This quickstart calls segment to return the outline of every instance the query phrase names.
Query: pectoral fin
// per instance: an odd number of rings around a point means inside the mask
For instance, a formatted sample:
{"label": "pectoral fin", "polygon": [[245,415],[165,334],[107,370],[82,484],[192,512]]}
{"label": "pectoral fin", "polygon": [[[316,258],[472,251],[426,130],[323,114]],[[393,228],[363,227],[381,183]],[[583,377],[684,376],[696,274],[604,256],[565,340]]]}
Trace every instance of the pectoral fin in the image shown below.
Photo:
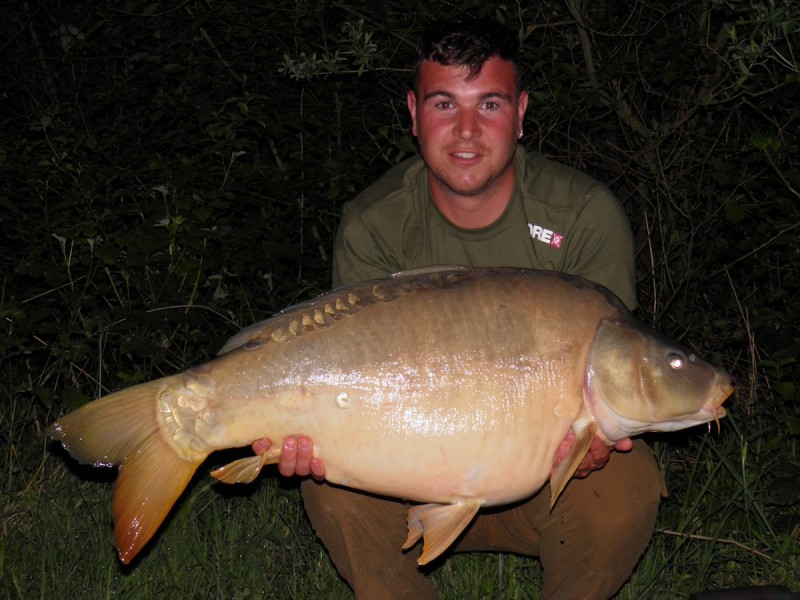
{"label": "pectoral fin", "polygon": [[249,483],[256,479],[264,465],[277,463],[281,454],[280,447],[270,449],[268,452],[239,459],[212,471],[211,475],[220,481],[227,484],[244,483]]}
{"label": "pectoral fin", "polygon": [[414,545],[424,534],[423,552],[417,561],[420,565],[426,564],[437,557],[450,546],[472,520],[482,502],[476,498],[470,498],[458,503],[449,505],[431,504],[415,506],[409,509],[408,516],[408,537],[402,549],[407,549]]}
{"label": "pectoral fin", "polygon": [[557,499],[583,459],[590,447],[597,430],[597,426],[595,421],[592,419],[582,423],[577,423],[573,425],[573,431],[575,435],[575,444],[568,454],[561,461],[550,478],[551,494],[550,508],[552,509]]}

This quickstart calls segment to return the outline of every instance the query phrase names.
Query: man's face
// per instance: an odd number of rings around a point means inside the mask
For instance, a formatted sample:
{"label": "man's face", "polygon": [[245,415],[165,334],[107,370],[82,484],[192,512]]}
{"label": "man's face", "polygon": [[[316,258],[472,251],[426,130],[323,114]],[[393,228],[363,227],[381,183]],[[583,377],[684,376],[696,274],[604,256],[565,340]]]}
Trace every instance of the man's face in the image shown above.
{"label": "man's face", "polygon": [[412,119],[412,133],[417,136],[421,153],[431,176],[431,184],[435,194],[439,186],[443,192],[466,196],[475,196],[491,190],[513,175],[510,168],[527,106],[528,97],[526,92],[521,93],[516,89],[513,64],[494,56],[485,62],[478,76],[468,81],[468,71],[462,67],[446,66],[426,60],[420,65],[418,90],[408,92],[407,103]]}

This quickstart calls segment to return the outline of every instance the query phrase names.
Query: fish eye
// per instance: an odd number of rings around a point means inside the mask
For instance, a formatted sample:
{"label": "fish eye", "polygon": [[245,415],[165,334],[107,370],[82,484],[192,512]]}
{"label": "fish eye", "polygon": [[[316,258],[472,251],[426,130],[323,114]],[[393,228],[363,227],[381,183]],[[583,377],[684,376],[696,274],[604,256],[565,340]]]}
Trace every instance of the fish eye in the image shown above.
{"label": "fish eye", "polygon": [[678,354],[672,354],[668,356],[668,361],[671,368],[675,370],[679,370],[683,368],[685,364],[685,360],[684,357]]}

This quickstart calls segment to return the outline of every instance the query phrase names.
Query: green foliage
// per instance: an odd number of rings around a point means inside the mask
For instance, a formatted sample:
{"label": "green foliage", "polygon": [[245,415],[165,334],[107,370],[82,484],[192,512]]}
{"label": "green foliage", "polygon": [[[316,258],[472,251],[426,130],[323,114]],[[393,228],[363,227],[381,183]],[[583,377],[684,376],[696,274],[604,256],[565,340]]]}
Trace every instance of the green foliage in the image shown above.
{"label": "green foliage", "polygon": [[[19,4],[7,10],[0,44],[7,59],[0,98],[0,301],[2,385],[0,580],[1,596],[229,597],[348,596],[298,509],[296,491],[269,480],[241,496],[222,494],[201,477],[145,559],[127,571],[115,562],[108,538],[107,485],[75,478],[46,448],[43,430],[57,415],[111,390],[177,371],[210,358],[233,331],[329,287],[330,248],[341,206],[390,166],[414,152],[403,103],[416,36],[430,20],[452,11],[451,3],[398,0],[376,11],[374,3],[283,2],[262,4],[189,1],[170,6],[132,0],[122,3]],[[798,8],[791,0],[622,3],[572,0],[509,4],[466,1],[458,10],[498,17],[518,32],[523,44],[523,80],[531,98],[524,144],[596,175],[622,198],[637,236],[641,317],[732,371],[738,388],[720,435],[708,438],[697,432],[654,440],[670,489],[653,543],[620,598],[672,598],[704,587],[781,582],[798,587],[800,393],[798,389],[800,224]],[[535,559],[459,556],[445,562],[433,576],[444,597],[536,597],[541,572]]]}

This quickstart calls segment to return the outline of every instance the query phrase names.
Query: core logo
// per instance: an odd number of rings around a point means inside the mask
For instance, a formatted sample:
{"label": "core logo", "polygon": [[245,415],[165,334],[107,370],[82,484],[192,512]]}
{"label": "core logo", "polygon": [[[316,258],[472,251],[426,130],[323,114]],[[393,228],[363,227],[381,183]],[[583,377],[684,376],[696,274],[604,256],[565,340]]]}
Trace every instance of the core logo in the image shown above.
{"label": "core logo", "polygon": [[531,237],[556,248],[560,248],[563,242],[564,238],[563,234],[556,233],[551,230],[541,227],[541,226],[528,223],[529,231]]}

